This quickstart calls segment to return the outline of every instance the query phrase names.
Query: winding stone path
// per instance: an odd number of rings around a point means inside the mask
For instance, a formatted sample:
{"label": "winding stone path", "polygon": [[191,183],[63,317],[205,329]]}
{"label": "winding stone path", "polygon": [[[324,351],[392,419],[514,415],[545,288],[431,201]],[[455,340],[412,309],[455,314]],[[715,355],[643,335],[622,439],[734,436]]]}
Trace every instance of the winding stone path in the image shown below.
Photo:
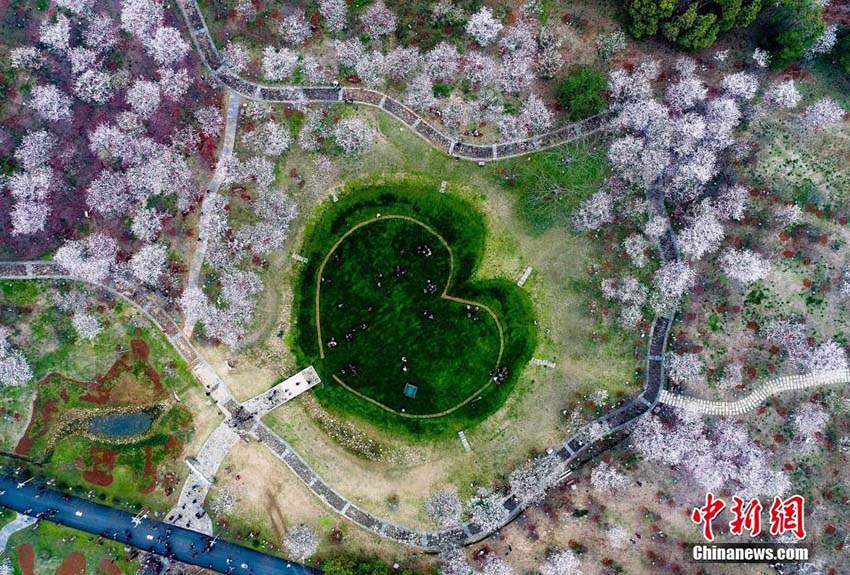
{"label": "winding stone path", "polygon": [[224,60],[214,43],[196,0],[177,0],[177,4],[184,19],[196,48],[215,79],[231,90],[248,99],[274,103],[338,104],[343,103],[365,105],[383,110],[404,124],[432,146],[457,159],[480,162],[487,162],[520,156],[558,146],[604,130],[607,126],[610,115],[606,112],[577,123],[567,125],[541,135],[524,139],[486,144],[469,143],[442,132],[417,113],[389,95],[379,91],[354,87],[266,84],[250,81],[234,73],[225,66]]}
{"label": "winding stone path", "polygon": [[746,396],[734,401],[716,401],[701,399],[673,393],[663,389],[659,399],[660,403],[686,411],[710,415],[731,416],[747,413],[755,409],[766,400],[783,392],[801,390],[818,386],[850,383],[850,370],[844,369],[799,375],[783,376],[766,381],[760,384]]}

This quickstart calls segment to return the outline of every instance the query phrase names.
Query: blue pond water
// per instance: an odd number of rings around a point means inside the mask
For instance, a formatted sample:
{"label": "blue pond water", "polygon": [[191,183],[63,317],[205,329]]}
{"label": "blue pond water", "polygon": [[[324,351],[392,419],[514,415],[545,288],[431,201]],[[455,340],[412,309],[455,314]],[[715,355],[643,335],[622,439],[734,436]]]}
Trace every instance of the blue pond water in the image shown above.
{"label": "blue pond water", "polygon": [[114,414],[93,417],[89,419],[88,428],[89,432],[107,437],[122,438],[141,434],[146,432],[150,427],[152,423],[152,418],[148,413],[142,412]]}

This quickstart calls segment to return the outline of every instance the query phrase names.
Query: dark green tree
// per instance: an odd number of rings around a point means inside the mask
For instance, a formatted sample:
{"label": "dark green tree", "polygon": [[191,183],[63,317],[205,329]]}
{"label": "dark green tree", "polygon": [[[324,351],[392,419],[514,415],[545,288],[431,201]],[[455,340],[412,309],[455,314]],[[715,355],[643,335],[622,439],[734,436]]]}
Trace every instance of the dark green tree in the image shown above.
{"label": "dark green tree", "polygon": [[675,0],[627,0],[626,4],[626,8],[628,16],[628,28],[630,33],[636,38],[648,37],[657,34],[661,23],[671,17],[674,13],[677,3]]}
{"label": "dark green tree", "polygon": [[813,45],[823,33],[825,29],[825,25],[823,21],[823,6],[811,0],[782,0],[779,4],[771,8],[766,26],[764,27],[760,44],[772,53],[773,67],[778,68],[784,68],[799,60],[803,55],[806,49]]}
{"label": "dark green tree", "polygon": [[567,113],[571,120],[580,120],[594,115],[602,111],[605,106],[604,94],[607,84],[605,75],[589,66],[574,66],[569,69],[566,77],[559,81],[556,87],[556,96],[560,104]]}
{"label": "dark green tree", "polygon": [[759,14],[763,6],[762,0],[715,0],[715,3],[719,9],[719,16],[718,21],[720,34],[738,28],[743,28],[748,26],[753,23]]}
{"label": "dark green tree", "polygon": [[707,47],[715,42],[720,27],[715,13],[699,14],[697,4],[693,4],[682,14],[675,17],[671,21],[664,24],[663,29],[664,36],[669,40],[685,48],[695,50]]}
{"label": "dark green tree", "polygon": [[695,50],[707,47],[714,43],[720,33],[748,26],[754,22],[762,9],[764,0],[684,0],[676,2],[665,0],[625,0],[629,31],[637,38],[654,35],[660,32],[670,41],[684,48]]}

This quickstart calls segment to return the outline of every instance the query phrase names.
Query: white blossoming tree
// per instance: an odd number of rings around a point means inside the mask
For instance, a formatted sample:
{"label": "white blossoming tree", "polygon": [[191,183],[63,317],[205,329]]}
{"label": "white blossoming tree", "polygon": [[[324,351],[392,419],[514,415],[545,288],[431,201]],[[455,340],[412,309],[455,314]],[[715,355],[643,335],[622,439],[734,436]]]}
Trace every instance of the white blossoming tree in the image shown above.
{"label": "white blossoming tree", "polygon": [[393,12],[384,4],[383,0],[379,0],[368,7],[361,16],[361,20],[365,33],[371,37],[377,39],[395,32],[398,22],[397,18]]}
{"label": "white blossoming tree", "polygon": [[334,137],[338,145],[346,154],[357,155],[369,149],[372,145],[374,141],[374,130],[365,121],[358,119],[344,119],[339,121],[334,130]]}
{"label": "white blossoming tree", "polygon": [[465,29],[467,34],[481,46],[485,47],[491,44],[497,37],[503,27],[500,21],[495,18],[490,8],[486,6],[482,6],[479,11],[472,15],[467,22]]}
{"label": "white blossoming tree", "polygon": [[33,377],[32,369],[21,351],[13,347],[9,339],[9,331],[4,327],[0,326],[0,385],[7,386],[19,386],[28,383]]}
{"label": "white blossoming tree", "polygon": [[758,254],[750,250],[742,250],[732,249],[724,252],[720,258],[720,267],[727,276],[745,286],[749,285],[764,278],[770,273],[771,267],[770,262],[766,259]]}
{"label": "white blossoming tree", "polygon": [[297,561],[302,562],[314,555],[318,548],[319,540],[318,536],[313,529],[303,524],[288,530],[284,539],[284,546],[288,554]]}

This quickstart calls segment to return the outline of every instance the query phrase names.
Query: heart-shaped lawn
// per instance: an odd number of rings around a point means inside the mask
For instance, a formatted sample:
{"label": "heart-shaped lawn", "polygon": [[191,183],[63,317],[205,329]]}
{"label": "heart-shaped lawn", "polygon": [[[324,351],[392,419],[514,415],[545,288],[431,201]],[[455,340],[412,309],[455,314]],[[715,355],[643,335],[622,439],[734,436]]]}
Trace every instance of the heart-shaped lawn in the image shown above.
{"label": "heart-shaped lawn", "polygon": [[421,221],[403,216],[386,215],[359,224],[345,234],[328,255],[319,273],[317,345],[321,340],[324,359],[335,380],[363,397],[400,414],[435,416],[457,408],[484,388],[499,365],[502,345],[502,329],[495,314],[484,304],[451,296],[451,280],[453,269],[453,254],[442,236]]}
{"label": "heart-shaped lawn", "polygon": [[422,431],[423,421],[448,420],[452,428],[469,425],[487,416],[503,403],[522,365],[529,359],[535,343],[531,303],[517,287],[505,281],[471,279],[483,254],[486,228],[480,215],[469,203],[407,181],[352,190],[336,204],[325,208],[309,232],[303,251],[310,257],[296,297],[297,338],[300,360],[313,362],[323,379],[324,388],[315,391],[321,400],[376,421],[405,420],[404,426]]}

